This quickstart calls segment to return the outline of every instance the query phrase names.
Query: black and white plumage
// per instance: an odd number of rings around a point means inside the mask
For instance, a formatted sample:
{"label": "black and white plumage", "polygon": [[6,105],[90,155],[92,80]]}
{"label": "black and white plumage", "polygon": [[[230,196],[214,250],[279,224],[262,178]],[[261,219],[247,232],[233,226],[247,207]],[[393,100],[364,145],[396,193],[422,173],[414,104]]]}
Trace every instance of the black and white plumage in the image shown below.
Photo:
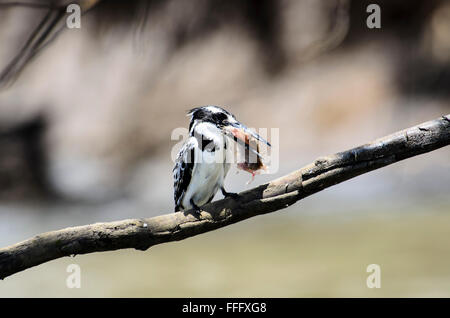
{"label": "black and white plumage", "polygon": [[255,133],[251,131],[244,125],[237,121],[233,114],[217,106],[205,106],[192,109],[188,113],[191,117],[189,129],[189,136],[178,153],[173,171],[174,181],[174,191],[175,211],[194,209],[198,212],[199,207],[207,203],[211,202],[219,188],[224,196],[234,196],[235,194],[226,192],[223,185],[231,164],[227,147],[233,141],[233,137],[230,133],[229,128],[238,129],[270,145],[270,144]]}

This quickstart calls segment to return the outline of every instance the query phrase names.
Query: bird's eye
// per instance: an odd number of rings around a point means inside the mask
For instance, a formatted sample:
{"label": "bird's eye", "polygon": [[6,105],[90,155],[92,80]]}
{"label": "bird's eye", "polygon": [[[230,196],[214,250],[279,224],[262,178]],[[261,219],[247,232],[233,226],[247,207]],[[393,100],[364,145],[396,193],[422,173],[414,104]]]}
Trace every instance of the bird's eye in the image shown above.
{"label": "bird's eye", "polygon": [[222,113],[217,113],[213,115],[214,119],[214,121],[218,123],[222,123],[226,121],[228,118],[226,114]]}

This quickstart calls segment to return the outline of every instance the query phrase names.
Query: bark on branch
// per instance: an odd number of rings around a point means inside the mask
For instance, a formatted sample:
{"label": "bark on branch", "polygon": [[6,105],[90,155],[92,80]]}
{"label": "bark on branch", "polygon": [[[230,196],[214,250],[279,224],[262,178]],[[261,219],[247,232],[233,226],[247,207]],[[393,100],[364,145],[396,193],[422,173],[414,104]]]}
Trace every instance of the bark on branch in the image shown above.
{"label": "bark on branch", "polygon": [[100,223],[68,228],[39,235],[11,246],[0,249],[0,279],[34,266],[65,256],[130,248],[145,250],[154,245],[183,239],[223,227],[251,217],[283,209],[308,196],[326,188],[364,173],[386,166],[404,159],[444,147],[450,144],[450,114],[437,119],[427,122],[376,140],[370,143],[336,154],[319,158],[314,162],[285,176],[247,191],[240,193],[238,199],[229,198],[211,203],[202,207],[201,217],[198,218],[189,213],[178,212],[145,219],[131,219],[106,223]]}

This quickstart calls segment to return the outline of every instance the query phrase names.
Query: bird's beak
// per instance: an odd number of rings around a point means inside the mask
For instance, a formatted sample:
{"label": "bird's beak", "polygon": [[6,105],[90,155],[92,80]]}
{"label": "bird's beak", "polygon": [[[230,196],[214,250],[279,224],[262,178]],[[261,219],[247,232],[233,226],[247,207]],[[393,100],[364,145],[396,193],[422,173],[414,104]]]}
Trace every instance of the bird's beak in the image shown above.
{"label": "bird's beak", "polygon": [[225,134],[231,137],[238,143],[244,146],[246,150],[248,150],[254,153],[259,157],[261,157],[257,150],[250,146],[250,140],[249,136],[250,136],[259,141],[264,143],[270,147],[272,145],[259,135],[251,130],[243,124],[239,122],[235,122],[228,125],[224,127]]}

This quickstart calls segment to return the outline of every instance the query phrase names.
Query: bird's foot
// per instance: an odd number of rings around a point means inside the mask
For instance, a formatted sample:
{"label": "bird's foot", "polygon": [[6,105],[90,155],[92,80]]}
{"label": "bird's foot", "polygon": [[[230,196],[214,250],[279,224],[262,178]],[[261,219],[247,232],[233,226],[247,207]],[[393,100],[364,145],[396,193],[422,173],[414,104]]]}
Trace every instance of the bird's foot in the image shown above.
{"label": "bird's foot", "polygon": [[230,197],[234,199],[236,199],[240,196],[236,193],[231,192],[227,192],[224,188],[221,188],[222,193],[225,198],[229,198]]}
{"label": "bird's foot", "polygon": [[190,202],[193,208],[194,213],[192,214],[198,218],[200,218],[201,214],[201,208],[193,202],[192,198],[190,201]]}

